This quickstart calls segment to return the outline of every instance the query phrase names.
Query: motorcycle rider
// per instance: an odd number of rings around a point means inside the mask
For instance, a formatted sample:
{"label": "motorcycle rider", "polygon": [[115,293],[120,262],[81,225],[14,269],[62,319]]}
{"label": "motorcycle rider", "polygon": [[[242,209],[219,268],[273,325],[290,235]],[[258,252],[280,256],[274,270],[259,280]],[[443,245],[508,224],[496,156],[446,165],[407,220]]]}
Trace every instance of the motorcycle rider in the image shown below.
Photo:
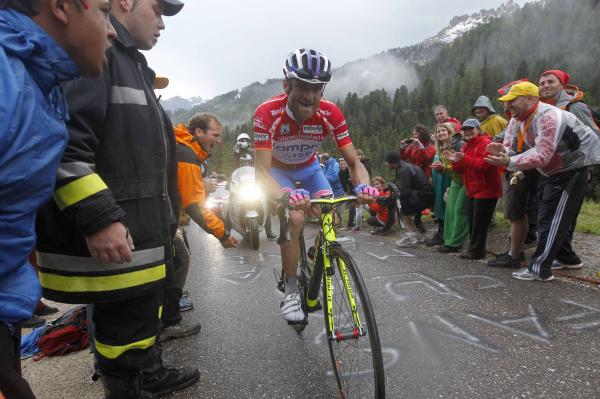
{"label": "motorcycle rider", "polygon": [[[333,103],[322,99],[325,86],[331,79],[331,62],[325,55],[315,50],[302,48],[294,51],[286,58],[283,70],[285,78],[283,83],[284,93],[268,100],[258,107],[253,117],[256,175],[258,180],[271,198],[281,198],[284,193],[289,192],[289,205],[294,206],[289,215],[291,239],[280,246],[285,283],[285,295],[280,306],[283,318],[290,324],[303,323],[306,317],[302,309],[296,277],[299,258],[299,236],[303,227],[305,210],[310,215],[320,215],[320,207],[310,205],[310,197],[315,198],[333,195],[332,190],[317,160],[317,150],[327,135],[331,135],[350,168],[355,193],[361,203],[372,202],[378,194],[377,190],[369,185],[369,174],[359,159],[351,141],[345,119],[339,108]],[[302,188],[295,189],[295,182],[301,182]]]}
{"label": "motorcycle rider", "polygon": [[[234,166],[234,170],[242,166],[254,166],[252,155],[252,149],[250,136],[246,133],[240,133],[236,139],[236,143],[233,148],[232,161]],[[271,240],[277,237],[272,231],[271,220],[271,213],[269,209],[266,213],[265,222],[265,231],[267,238]]]}

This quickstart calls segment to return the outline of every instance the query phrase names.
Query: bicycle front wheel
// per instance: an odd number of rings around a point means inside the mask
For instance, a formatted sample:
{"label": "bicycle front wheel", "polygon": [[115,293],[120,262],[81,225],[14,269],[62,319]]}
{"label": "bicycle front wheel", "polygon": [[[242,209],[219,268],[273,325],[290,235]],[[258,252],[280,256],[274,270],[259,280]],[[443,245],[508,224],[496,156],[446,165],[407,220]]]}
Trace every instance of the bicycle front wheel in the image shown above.
{"label": "bicycle front wheel", "polygon": [[331,277],[331,300],[327,300],[327,293],[324,289],[324,313],[328,344],[330,352],[333,369],[332,373],[336,378],[341,398],[385,398],[385,382],[383,360],[377,326],[374,314],[365,284],[359,271],[352,257],[340,247],[332,245],[329,249],[329,261],[331,266],[330,273],[324,272],[324,278]]}

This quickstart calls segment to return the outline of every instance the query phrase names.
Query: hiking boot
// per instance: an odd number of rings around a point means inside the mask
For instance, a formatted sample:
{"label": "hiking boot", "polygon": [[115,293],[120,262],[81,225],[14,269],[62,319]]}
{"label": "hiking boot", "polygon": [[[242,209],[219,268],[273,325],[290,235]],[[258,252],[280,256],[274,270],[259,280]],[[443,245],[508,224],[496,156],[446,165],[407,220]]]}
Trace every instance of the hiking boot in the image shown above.
{"label": "hiking boot", "polygon": [[449,246],[444,244],[437,247],[437,251],[441,253],[455,253],[460,251],[460,247]]}
{"label": "hiking boot", "polygon": [[553,270],[568,269],[579,269],[583,268],[583,263],[581,259],[576,255],[570,258],[560,259],[555,259],[551,267]]}
{"label": "hiking boot", "polygon": [[460,257],[464,259],[473,260],[480,260],[485,258],[485,255],[477,254],[474,253],[469,251],[464,251],[459,254]]}
{"label": "hiking boot", "polygon": [[443,237],[439,234],[436,233],[431,239],[425,241],[425,246],[430,247],[434,246],[438,246],[444,244],[444,242]]}
{"label": "hiking boot", "polygon": [[300,294],[296,293],[290,293],[285,295],[283,300],[280,305],[281,313],[283,318],[290,324],[296,324],[301,323],[305,320],[306,316],[302,308]]}
{"label": "hiking boot", "polygon": [[524,268],[520,270],[520,271],[512,273],[512,277],[519,280],[528,281],[539,281],[546,282],[554,280],[554,276],[551,274],[548,276],[542,277],[528,270],[528,268]]}
{"label": "hiking boot", "polygon": [[179,311],[182,312],[189,311],[193,309],[194,307],[193,302],[187,297],[181,297],[179,301]]}
{"label": "hiking boot", "polygon": [[384,229],[386,228],[377,228],[371,233],[372,235],[385,236],[389,235],[395,232],[395,230],[392,226],[392,228]]}
{"label": "hiking boot", "polygon": [[105,399],[152,399],[154,398],[153,394],[143,389],[142,386],[141,376],[139,374],[134,376],[124,377],[115,377],[103,374],[101,379],[104,389]]}
{"label": "hiking boot", "polygon": [[506,252],[499,255],[494,259],[487,262],[488,267],[512,268],[517,269],[521,267],[521,263],[524,261],[525,257],[524,251],[520,254],[519,258],[515,259]]}
{"label": "hiking boot", "polygon": [[200,374],[199,370],[195,368],[184,368],[176,369],[166,368],[162,366],[156,371],[152,373],[143,373],[142,385],[144,390],[149,392],[157,397],[179,390],[186,388],[194,384],[199,380]]}
{"label": "hiking boot", "polygon": [[57,313],[59,310],[58,308],[50,306],[45,303],[41,300],[40,300],[34,312],[34,315],[39,316],[45,316]]}
{"label": "hiking boot", "polygon": [[159,342],[164,342],[173,339],[177,339],[186,337],[197,334],[201,329],[201,323],[190,324],[186,324],[182,322],[171,326],[164,327],[161,331],[159,337]]}

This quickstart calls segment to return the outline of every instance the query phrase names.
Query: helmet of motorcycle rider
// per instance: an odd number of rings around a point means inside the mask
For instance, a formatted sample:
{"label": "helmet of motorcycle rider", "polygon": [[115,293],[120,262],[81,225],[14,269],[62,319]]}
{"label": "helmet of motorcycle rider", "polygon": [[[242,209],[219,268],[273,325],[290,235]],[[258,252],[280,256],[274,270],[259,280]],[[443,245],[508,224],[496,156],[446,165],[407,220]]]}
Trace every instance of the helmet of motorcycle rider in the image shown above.
{"label": "helmet of motorcycle rider", "polygon": [[248,143],[251,141],[250,136],[246,133],[240,133],[237,137],[236,142],[240,142],[247,141]]}
{"label": "helmet of motorcycle rider", "polygon": [[294,51],[287,56],[284,66],[283,71],[286,79],[297,79],[312,84],[323,84],[329,82],[332,75],[332,68],[330,60],[323,54],[317,50],[300,48]]}
{"label": "helmet of motorcycle rider", "polygon": [[253,160],[251,155],[249,154],[244,154],[240,156],[239,161],[240,167],[243,166],[252,166],[253,164]]}

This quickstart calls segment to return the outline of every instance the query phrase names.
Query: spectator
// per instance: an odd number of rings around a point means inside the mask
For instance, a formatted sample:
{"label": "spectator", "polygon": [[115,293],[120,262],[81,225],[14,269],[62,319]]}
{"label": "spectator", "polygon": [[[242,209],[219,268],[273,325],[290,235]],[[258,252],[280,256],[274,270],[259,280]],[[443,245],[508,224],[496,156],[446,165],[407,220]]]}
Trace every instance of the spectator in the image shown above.
{"label": "spectator", "polygon": [[512,172],[537,168],[541,175],[538,191],[538,243],[528,267],[512,274],[515,279],[530,281],[550,281],[554,279],[551,267],[562,246],[572,224],[578,215],[587,183],[588,166],[600,163],[600,141],[596,133],[582,122],[573,114],[539,101],[539,88],[530,82],[523,82],[512,86],[508,94],[498,99],[506,103],[513,116],[508,125],[505,142],[522,141],[530,148],[518,155],[502,144],[498,143],[489,144],[487,148],[490,154],[486,159],[489,164],[506,168]]}
{"label": "spectator", "polygon": [[427,128],[423,125],[417,124],[413,130],[412,137],[401,142],[400,151],[403,160],[413,164],[422,169],[428,179],[431,175],[431,171],[430,167],[435,155],[435,147],[431,140],[431,134]]}
{"label": "spectator", "polygon": [[445,123],[452,123],[456,132],[461,131],[461,122],[456,118],[449,116],[448,108],[444,105],[436,105],[434,108],[434,112],[435,120],[436,124]]}
{"label": "spectator", "polygon": [[364,152],[360,149],[357,149],[356,151],[359,158],[361,162],[369,174],[370,176],[372,172],[371,168],[371,164],[370,159],[369,159],[364,156]]}
{"label": "spectator", "polygon": [[367,219],[367,223],[371,226],[375,228],[372,234],[377,235],[386,235],[393,232],[392,226],[395,219],[394,217],[395,207],[391,201],[387,201],[390,197],[390,191],[384,189],[386,183],[382,176],[377,176],[371,180],[372,186],[378,189],[380,193],[379,197],[376,202],[374,202],[368,205],[370,215]]}
{"label": "spectator", "polygon": [[490,99],[486,96],[482,95],[476,101],[472,108],[471,112],[479,121],[481,130],[492,138],[493,138],[500,133],[505,130],[508,124],[507,120],[497,114],[491,103]]}
{"label": "spectator", "polygon": [[475,119],[469,119],[464,122],[461,130],[466,143],[462,151],[453,153],[447,150],[445,154],[447,159],[453,162],[453,170],[463,172],[464,182],[466,187],[470,234],[469,248],[460,254],[463,259],[484,259],[486,255],[486,246],[488,229],[498,200],[502,193],[500,174],[499,169],[483,161],[488,154],[486,147],[491,142],[491,138],[481,132],[479,122]]}
{"label": "spectator", "polygon": [[[543,72],[539,79],[540,95],[540,101],[553,105],[561,109],[572,113],[587,126],[594,130],[598,134],[600,134],[600,129],[596,121],[593,116],[591,109],[583,101],[584,93],[575,86],[569,85],[570,78],[569,74],[560,70],[550,70]],[[583,267],[583,263],[572,247],[572,241],[577,221],[577,216],[572,224],[552,267],[555,269]],[[585,199],[582,196],[581,201]]]}
{"label": "spectator", "polygon": [[458,252],[463,245],[469,234],[469,222],[467,209],[466,192],[462,174],[453,170],[452,164],[446,155],[446,151],[453,153],[461,151],[464,144],[463,138],[460,132],[454,133],[454,124],[448,123],[443,123],[438,126],[440,139],[440,143],[444,143],[444,127],[450,139],[448,143],[437,148],[437,153],[439,160],[432,165],[432,169],[439,171],[441,173],[449,174],[451,178],[450,186],[447,190],[445,205],[443,239],[443,245],[438,246],[437,250],[442,253]]}
{"label": "spectator", "polygon": [[570,78],[569,74],[560,70],[549,70],[542,73],[539,79],[540,101],[553,105],[561,109],[572,113],[587,126],[594,130],[598,134],[600,134],[600,128],[597,123],[589,106],[583,101],[584,93],[576,86],[568,85]]}
{"label": "spectator", "polygon": [[55,178],[68,136],[64,122],[69,117],[60,84],[81,75],[95,77],[101,74],[109,39],[115,37],[115,32],[107,18],[111,5],[101,0],[88,0],[86,11],[78,2],[65,4],[47,1],[4,0],[0,2],[0,91],[3,97],[0,106],[1,123],[0,128],[0,196],[2,219],[0,230],[0,397],[27,399],[35,397],[27,381],[22,377],[20,353],[21,323],[32,317],[41,295],[38,277],[28,258],[33,250],[36,238],[34,230],[37,211],[49,198],[53,189]]}
{"label": "spectator", "polygon": [[162,17],[176,15],[184,5],[177,0],[112,2],[111,21],[118,33],[106,55],[108,61],[101,79],[80,79],[65,86],[70,109],[69,142],[58,173],[54,201],[47,204],[38,215],[38,249],[40,268],[40,279],[45,297],[62,302],[93,304],[93,321],[95,328],[95,357],[107,398],[132,398],[158,396],[192,385],[200,378],[196,368],[169,369],[163,366],[157,340],[160,330],[159,310],[163,304],[162,287],[173,279],[172,245],[177,226],[178,204],[176,147],[170,120],[160,106],[152,89],[154,74],[140,50],[149,50],[155,45],[159,32],[165,28]]}
{"label": "spectator", "polygon": [[[353,231],[360,231],[362,227],[363,217],[363,205],[357,204],[358,203],[353,203],[349,205],[354,208],[355,218]],[[371,163],[369,159],[364,157],[364,152],[360,149],[356,150],[359,159],[367,171],[370,177],[372,172],[371,169]]]}
{"label": "spectator", "polygon": [[419,214],[425,209],[432,206],[434,201],[434,196],[433,189],[429,183],[423,171],[413,164],[403,161],[398,151],[390,151],[387,155],[386,159],[390,169],[394,169],[396,175],[395,182],[399,190],[399,196],[401,207],[400,214],[405,227],[407,231],[405,236],[396,243],[400,246],[408,246],[415,245],[424,241],[424,235],[418,229],[413,220],[415,215]]}
{"label": "spectator", "polygon": [[[413,137],[402,141],[400,151],[402,159],[417,166],[423,170],[427,179],[431,176],[431,171],[430,166],[435,155],[435,147],[431,141],[431,135],[427,128],[423,125],[417,124],[413,130],[412,136]],[[421,221],[421,213],[414,215],[414,223],[420,231],[423,235],[426,231]]]}
{"label": "spectator", "polygon": [[442,162],[443,152],[451,148],[451,139],[454,134],[453,125],[449,123],[444,123],[437,126],[435,137],[435,144],[436,154],[432,166],[432,182],[435,196],[434,201],[434,213],[437,226],[437,230],[432,239],[426,241],[426,246],[436,246],[444,244],[444,224],[446,203],[444,200],[444,196],[450,185],[451,179],[450,174],[446,172],[444,165]]}
{"label": "spectator", "polygon": [[[347,163],[344,158],[339,158],[338,163],[339,161],[340,171],[338,176],[343,189],[346,195],[354,195],[353,191],[354,187],[350,179],[350,171]],[[353,228],[355,224],[356,210],[354,203],[347,203],[346,206],[348,210],[348,218],[346,223],[346,227],[342,230],[348,230]]]}
{"label": "spectator", "polygon": [[[537,193],[539,174],[535,168],[521,172],[512,172],[505,170],[503,176],[504,217],[511,222],[510,247],[508,251],[500,254],[493,260],[488,261],[488,266],[492,267],[515,268],[520,268],[525,259],[524,246],[530,239],[532,243],[537,239],[535,231],[536,223],[533,218],[537,217]],[[514,136],[510,139],[507,135],[503,135],[503,145],[515,153],[519,154],[529,149],[526,143]],[[510,83],[510,84],[499,90],[500,95],[507,95],[511,86],[524,80]],[[507,102],[502,102],[503,108],[507,109]]]}
{"label": "spectator", "polygon": [[341,197],[345,195],[343,187],[339,177],[340,167],[338,161],[334,157],[330,157],[329,153],[320,153],[320,161],[324,166],[324,173],[333,191],[334,197]]}

